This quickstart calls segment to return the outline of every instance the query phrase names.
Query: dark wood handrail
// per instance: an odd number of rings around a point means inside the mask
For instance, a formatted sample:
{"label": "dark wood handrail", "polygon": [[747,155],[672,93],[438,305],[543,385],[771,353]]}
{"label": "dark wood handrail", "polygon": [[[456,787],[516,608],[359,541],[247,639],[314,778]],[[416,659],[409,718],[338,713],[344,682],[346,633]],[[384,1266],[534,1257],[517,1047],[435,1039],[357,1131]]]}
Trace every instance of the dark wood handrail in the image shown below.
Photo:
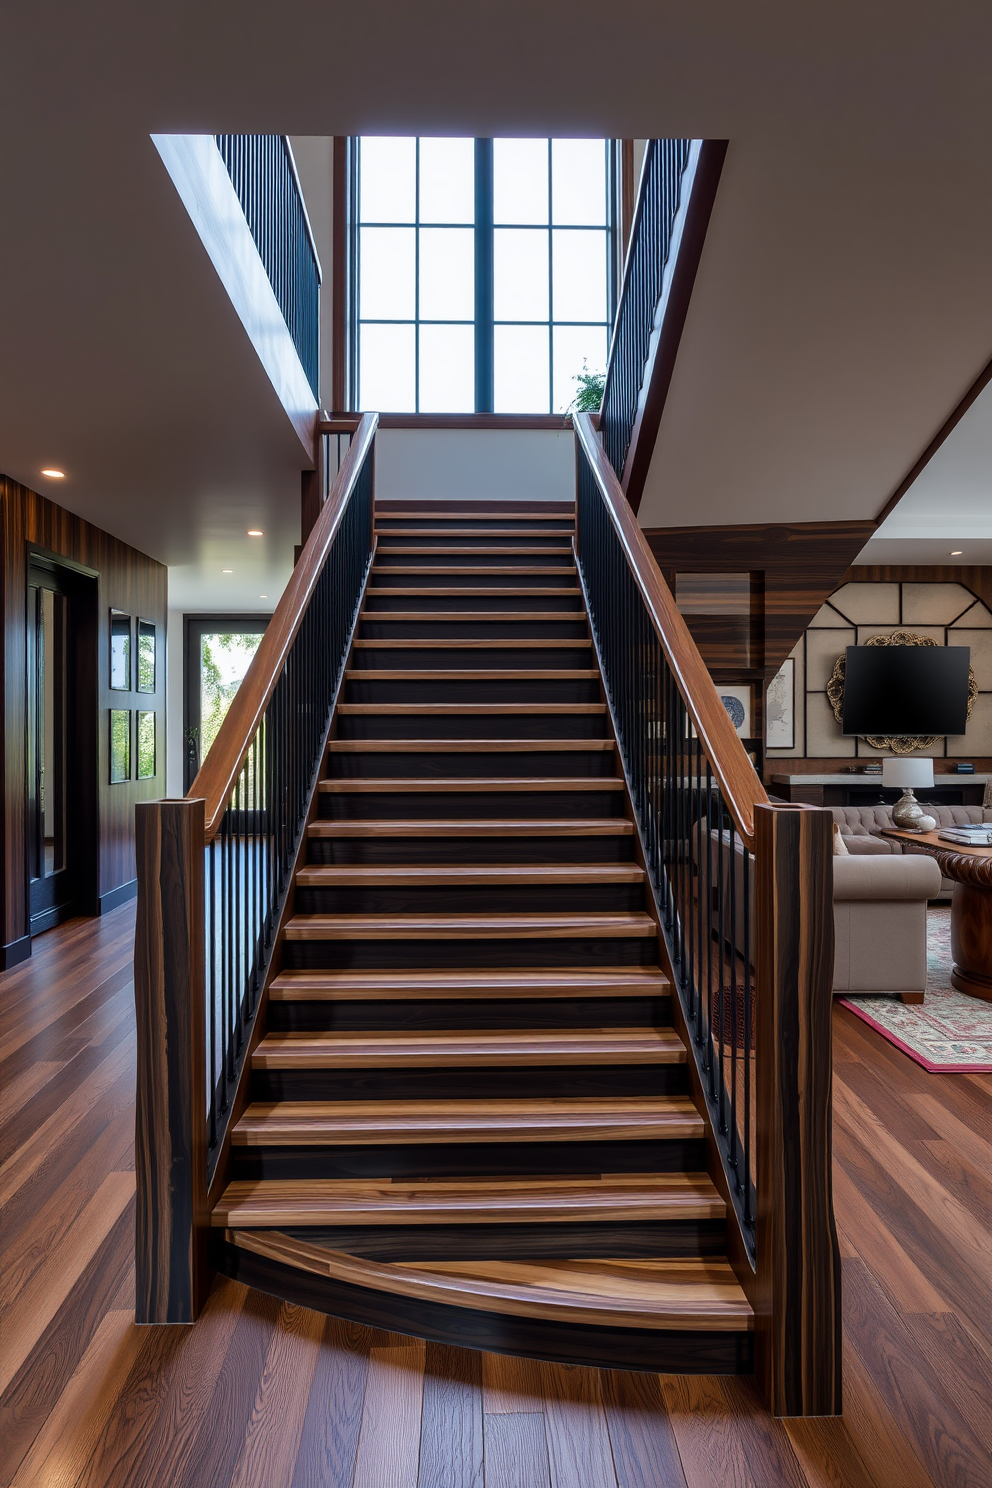
{"label": "dark wood handrail", "polygon": [[768,797],[717,694],[713,681],[632,511],[588,414],[574,414],[575,430],[627,558],[653,626],[736,827],[749,848],[754,847],[754,807],[768,804]]}
{"label": "dark wood handrail", "polygon": [[335,434],[356,433],[361,423],[362,415],[358,414],[331,414],[323,410],[318,416],[315,427],[316,435],[329,434]]}
{"label": "dark wood handrail", "polygon": [[208,844],[216,834],[244,760],[273,693],[344,514],[358,476],[369,453],[378,423],[377,413],[363,414],[356,434],[251,663],[186,798],[205,799],[205,840]]}

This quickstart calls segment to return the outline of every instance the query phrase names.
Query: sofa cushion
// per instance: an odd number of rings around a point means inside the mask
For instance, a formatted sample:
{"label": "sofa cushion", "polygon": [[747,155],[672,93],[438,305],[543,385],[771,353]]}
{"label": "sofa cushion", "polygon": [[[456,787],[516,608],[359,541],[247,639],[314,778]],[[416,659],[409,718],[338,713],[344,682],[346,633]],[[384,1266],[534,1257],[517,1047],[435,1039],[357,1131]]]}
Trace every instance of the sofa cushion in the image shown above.
{"label": "sofa cushion", "polygon": [[833,860],[834,875],[833,894],[834,901],[857,900],[891,901],[900,900],[926,900],[940,893],[941,875],[936,860],[925,854],[909,853],[904,855],[881,857],[851,855]]}
{"label": "sofa cushion", "polygon": [[900,853],[900,844],[894,840],[873,836],[846,836],[842,835],[850,855],[865,856],[880,856],[887,857]]}

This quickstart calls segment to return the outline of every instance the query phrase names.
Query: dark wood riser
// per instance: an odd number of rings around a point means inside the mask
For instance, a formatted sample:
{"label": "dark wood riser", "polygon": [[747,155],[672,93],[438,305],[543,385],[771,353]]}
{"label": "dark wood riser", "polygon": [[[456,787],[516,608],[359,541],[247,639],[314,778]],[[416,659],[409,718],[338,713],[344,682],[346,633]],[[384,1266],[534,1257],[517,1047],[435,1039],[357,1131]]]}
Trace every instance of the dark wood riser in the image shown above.
{"label": "dark wood riser", "polygon": [[430,572],[436,572],[438,567],[494,565],[504,563],[520,569],[558,567],[574,568],[574,557],[570,547],[564,547],[559,543],[537,551],[523,550],[519,542],[496,549],[466,544],[452,545],[441,552],[435,551],[436,544],[428,543],[418,546],[399,540],[395,543],[384,543],[378,547],[375,560],[377,577],[393,567],[421,567]]}
{"label": "dark wood riser", "polygon": [[[571,639],[583,641],[588,639],[588,626],[583,619],[538,620],[524,617],[517,619],[507,615],[505,619],[445,620],[431,617],[414,620],[391,619],[387,617],[372,617],[368,614],[359,624],[358,637],[365,640],[414,639],[448,640],[455,636],[460,639],[504,640],[525,639]],[[413,613],[418,607],[415,600],[407,613]]]}
{"label": "dark wood riser", "polygon": [[517,739],[548,739],[605,738],[607,734],[605,718],[601,712],[523,713],[515,711],[499,712],[461,713],[454,708],[450,714],[418,713],[390,713],[354,714],[339,711],[337,733],[338,739],[412,739],[416,740]]}
{"label": "dark wood riser", "polygon": [[429,753],[405,751],[398,747],[395,751],[334,752],[328,758],[327,777],[337,779],[366,778],[440,778],[493,776],[514,777],[558,776],[615,777],[619,771],[614,749],[508,751],[497,748],[453,751],[445,749],[442,742],[433,740],[438,746]]}
{"label": "dark wood riser", "polygon": [[378,541],[376,558],[378,563],[394,548],[414,548],[420,546],[444,550],[466,548],[495,552],[518,549],[522,547],[572,555],[572,540],[569,532],[557,532],[552,535],[534,536],[518,529],[506,531],[504,535],[488,536],[467,535],[461,531],[454,536],[446,532],[425,531],[415,534],[380,529],[377,533]]}
{"label": "dark wood riser", "polygon": [[324,888],[297,887],[295,909],[298,914],[394,914],[500,913],[603,912],[643,910],[646,904],[643,883],[627,884],[521,885],[412,887],[346,887]]}
{"label": "dark wood riser", "polygon": [[352,669],[359,671],[374,669],[396,670],[406,668],[463,670],[480,662],[487,668],[530,669],[537,670],[579,668],[587,669],[594,665],[590,642],[580,640],[572,644],[549,646],[524,646],[508,644],[477,651],[462,647],[438,645],[398,647],[387,642],[355,648],[351,662]]}
{"label": "dark wood riser", "polygon": [[614,790],[577,790],[531,791],[510,789],[504,791],[464,790],[456,792],[412,791],[397,789],[348,792],[322,792],[319,817],[326,820],[389,820],[542,819],[550,815],[562,819],[621,817],[625,802],[623,792]]}
{"label": "dark wood riser", "polygon": [[285,969],[334,969],[505,968],[536,967],[654,966],[657,962],[656,939],[625,937],[599,939],[595,937],[558,939],[444,940],[286,940],[284,951]]}
{"label": "dark wood riser", "polygon": [[[598,1367],[666,1373],[747,1374],[754,1372],[752,1332],[650,1330],[579,1326],[450,1307],[356,1287],[309,1274],[221,1243],[216,1253],[218,1269],[247,1285],[303,1306],[367,1325],[473,1349]],[[567,1254],[591,1255],[562,1235]],[[341,1240],[339,1248],[354,1252],[355,1247]],[[662,1255],[657,1249],[643,1254]],[[516,1246],[509,1253],[520,1256]]]}
{"label": "dark wood riser", "polygon": [[346,683],[343,701],[350,703],[369,704],[432,703],[453,704],[462,703],[497,704],[596,703],[600,701],[599,683],[595,678],[572,677],[550,678],[538,676],[533,678],[487,679],[483,676],[473,679],[446,678],[442,675],[422,680],[404,678],[373,680],[351,674]]}
{"label": "dark wood riser", "polygon": [[351,1146],[234,1147],[232,1179],[246,1181],[394,1177],[398,1179],[438,1179],[476,1176],[561,1176],[594,1172],[625,1173],[663,1173],[703,1171],[706,1160],[705,1142],[699,1138],[666,1141],[583,1141],[567,1142],[432,1144],[419,1143]]}
{"label": "dark wood riser", "polygon": [[311,838],[307,860],[313,864],[353,865],[546,863],[551,864],[594,863],[623,863],[633,861],[633,843],[630,837],[597,836],[545,837],[518,837],[398,838],[380,837],[329,839]]}
{"label": "dark wood riser", "polygon": [[436,516],[405,517],[401,514],[384,514],[380,509],[377,513],[375,527],[378,536],[394,535],[397,530],[415,532],[424,537],[433,537],[449,533],[454,528],[461,532],[473,531],[505,534],[516,537],[527,535],[529,527],[533,526],[544,532],[564,533],[570,542],[575,528],[574,516],[563,517],[541,514],[538,521],[514,515],[497,516],[482,514],[460,514],[456,517],[441,513]]}
{"label": "dark wood riser", "polygon": [[670,997],[642,998],[603,998],[576,996],[574,1000],[529,998],[500,999],[496,998],[358,1001],[270,1001],[268,1027],[272,1032],[334,1030],[341,1032],[367,1030],[471,1030],[617,1027],[668,1027],[671,1022]]}
{"label": "dark wood riser", "polygon": [[688,1077],[685,1064],[584,1066],[552,1065],[460,1069],[453,1067],[340,1070],[252,1070],[251,1097],[253,1101],[413,1100],[526,1098],[540,1090],[542,1098],[678,1095],[688,1094]]}
{"label": "dark wood riser", "polygon": [[413,610],[420,612],[433,611],[438,613],[475,611],[487,613],[498,612],[526,617],[536,608],[543,612],[554,612],[585,617],[577,602],[580,590],[573,586],[567,590],[542,588],[539,593],[532,593],[533,585],[526,585],[526,593],[514,593],[504,585],[480,584],[471,588],[452,588],[440,580],[432,588],[438,592],[425,592],[420,584],[412,594],[396,593],[396,584],[380,588],[375,576],[366,594],[364,612],[366,616]]}
{"label": "dark wood riser", "polygon": [[[483,573],[478,572],[479,564],[466,565],[465,572],[458,572],[459,565],[451,564],[444,573],[437,572],[437,558],[431,560],[431,567],[414,565],[376,567],[374,578],[375,588],[418,588],[422,587],[482,589],[511,589],[523,586],[551,591],[566,588],[573,591],[576,584],[575,571],[562,565],[560,573],[546,571],[553,566],[552,559],[533,565],[535,572],[531,575],[526,567],[506,562],[505,566],[488,568]],[[543,607],[543,594],[538,603]]]}

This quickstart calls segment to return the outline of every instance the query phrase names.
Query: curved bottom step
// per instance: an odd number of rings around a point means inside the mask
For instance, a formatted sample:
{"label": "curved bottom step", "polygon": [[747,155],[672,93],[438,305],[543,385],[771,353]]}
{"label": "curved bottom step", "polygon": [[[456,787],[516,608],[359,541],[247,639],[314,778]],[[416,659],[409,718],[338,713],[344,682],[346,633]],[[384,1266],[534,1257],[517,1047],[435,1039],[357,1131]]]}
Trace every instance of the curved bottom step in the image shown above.
{"label": "curved bottom step", "polygon": [[730,1266],[723,1260],[662,1260],[446,1261],[386,1263],[327,1248],[282,1231],[225,1230],[219,1249],[219,1269],[243,1283],[295,1303],[356,1322],[464,1347],[590,1366],[656,1372],[742,1374],[753,1372],[753,1315]]}

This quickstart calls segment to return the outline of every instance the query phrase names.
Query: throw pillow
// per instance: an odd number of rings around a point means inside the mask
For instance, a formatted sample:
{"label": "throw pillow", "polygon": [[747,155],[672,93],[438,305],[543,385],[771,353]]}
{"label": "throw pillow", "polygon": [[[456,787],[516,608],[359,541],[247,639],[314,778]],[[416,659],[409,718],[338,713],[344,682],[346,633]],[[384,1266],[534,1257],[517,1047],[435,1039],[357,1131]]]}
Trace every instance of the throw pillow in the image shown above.
{"label": "throw pillow", "polygon": [[845,856],[850,855],[848,847],[843,836],[839,825],[835,822],[833,826],[833,855],[838,856]]}

